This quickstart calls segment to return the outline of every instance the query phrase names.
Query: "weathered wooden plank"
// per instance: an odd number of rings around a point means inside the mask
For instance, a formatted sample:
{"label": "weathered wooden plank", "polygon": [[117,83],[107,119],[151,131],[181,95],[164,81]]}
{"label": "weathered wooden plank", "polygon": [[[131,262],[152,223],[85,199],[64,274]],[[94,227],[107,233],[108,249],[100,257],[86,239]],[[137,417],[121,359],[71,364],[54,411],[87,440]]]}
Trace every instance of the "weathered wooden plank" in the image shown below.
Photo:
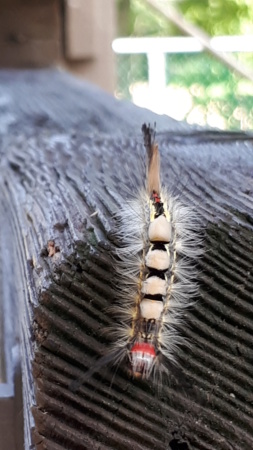
{"label": "weathered wooden plank", "polygon": [[[253,155],[252,136],[203,130],[191,127],[114,100],[95,88],[53,71],[34,73],[0,74],[0,96],[5,99],[5,128],[2,132],[1,199],[6,208],[5,219],[11,227],[15,252],[13,271],[18,292],[18,307],[21,332],[24,378],[24,400],[26,416],[26,446],[30,445],[30,431],[34,425],[33,444],[37,449],[88,449],[92,448],[139,449],[218,449],[251,449],[253,444],[252,425],[252,360],[251,347],[252,325],[252,225]],[[129,379],[123,368],[117,370],[103,368],[95,374],[74,394],[69,388],[70,381],[81,375],[94,364],[95,358],[105,353],[112,338],[110,333],[101,333],[112,320],[106,309],[115,297],[115,280],[110,251],[115,245],[111,232],[114,224],[111,212],[126,198],[126,186],[130,189],[138,178],[143,152],[140,128],[143,121],[157,121],[158,138],[162,155],[164,179],[181,200],[199,211],[204,232],[204,255],[199,263],[200,296],[197,303],[187,312],[182,334],[190,340],[192,346],[179,348],[179,369],[172,369],[171,377],[160,396],[150,384]],[[48,250],[52,251],[53,241],[57,251],[50,257]],[[33,416],[28,412],[31,405]]]}

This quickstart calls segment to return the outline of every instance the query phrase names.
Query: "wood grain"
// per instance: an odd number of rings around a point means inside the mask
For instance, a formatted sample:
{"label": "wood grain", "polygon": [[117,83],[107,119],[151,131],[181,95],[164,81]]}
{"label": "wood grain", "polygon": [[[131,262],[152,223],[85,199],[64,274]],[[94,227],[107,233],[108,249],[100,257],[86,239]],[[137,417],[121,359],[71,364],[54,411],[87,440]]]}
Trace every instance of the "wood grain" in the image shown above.
{"label": "wood grain", "polygon": [[[76,81],[68,76],[52,71],[43,71],[32,74],[28,71],[14,74],[3,72],[0,76],[0,100],[5,97],[4,115],[6,128],[1,132],[1,201],[8,207],[5,219],[11,228],[15,250],[13,257],[13,274],[18,291],[17,306],[19,315],[21,346],[23,358],[26,447],[54,450],[67,449],[152,449],[251,450],[253,446],[252,415],[252,318],[253,314],[252,233],[253,159],[252,136],[241,133],[227,133],[191,127],[117,101],[93,87]],[[157,122],[157,138],[161,151],[163,178],[174,193],[201,216],[204,254],[198,264],[200,289],[198,301],[185,315],[185,324],[180,331],[190,342],[190,347],[181,347],[178,356],[179,368],[171,368],[171,377],[159,394],[151,384],[129,379],[123,366],[116,370],[104,367],[87,380],[75,394],[69,388],[69,383],[80,376],[93,365],[95,360],[107,351],[113,337],[105,329],[112,321],[107,309],[116,297],[115,280],[110,251],[116,245],[111,232],[114,226],[113,209],[126,200],[126,192],[138,184],[144,152],[140,130],[143,121]],[[50,257],[48,251],[48,241],[54,241],[56,253]]]}

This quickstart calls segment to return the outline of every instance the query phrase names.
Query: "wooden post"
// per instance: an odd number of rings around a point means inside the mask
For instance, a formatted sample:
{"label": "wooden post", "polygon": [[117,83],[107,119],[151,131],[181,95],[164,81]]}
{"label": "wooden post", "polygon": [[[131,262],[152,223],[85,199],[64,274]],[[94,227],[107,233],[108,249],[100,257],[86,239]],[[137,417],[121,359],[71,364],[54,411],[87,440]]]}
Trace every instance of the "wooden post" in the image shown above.
{"label": "wooden post", "polygon": [[116,8],[114,0],[65,0],[64,30],[65,50],[65,59],[62,60],[62,65],[75,74],[83,77],[112,93],[115,88],[114,55],[112,49],[112,42],[115,36],[116,30]]}

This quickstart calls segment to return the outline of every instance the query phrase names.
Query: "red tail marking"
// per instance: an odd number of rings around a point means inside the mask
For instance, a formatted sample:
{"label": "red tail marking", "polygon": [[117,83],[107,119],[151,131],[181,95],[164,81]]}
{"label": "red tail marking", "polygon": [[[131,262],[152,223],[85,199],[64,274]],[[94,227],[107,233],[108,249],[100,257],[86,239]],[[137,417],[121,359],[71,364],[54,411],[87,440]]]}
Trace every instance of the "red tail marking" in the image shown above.
{"label": "red tail marking", "polygon": [[134,344],[131,350],[131,353],[136,352],[142,352],[142,353],[150,355],[151,357],[155,357],[156,355],[155,349],[154,346],[147,343],[138,343]]}

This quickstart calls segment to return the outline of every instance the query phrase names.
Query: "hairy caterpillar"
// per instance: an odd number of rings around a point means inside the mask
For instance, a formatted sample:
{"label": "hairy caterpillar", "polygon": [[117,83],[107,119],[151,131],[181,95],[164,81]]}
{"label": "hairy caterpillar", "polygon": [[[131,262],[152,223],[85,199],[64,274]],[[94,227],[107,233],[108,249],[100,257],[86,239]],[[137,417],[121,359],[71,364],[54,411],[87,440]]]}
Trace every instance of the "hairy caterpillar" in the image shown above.
{"label": "hairy caterpillar", "polygon": [[116,324],[112,332],[115,342],[108,354],[98,360],[79,382],[72,383],[72,389],[76,389],[84,380],[106,363],[111,362],[118,364],[127,361],[131,375],[145,379],[152,377],[159,382],[161,376],[168,373],[167,362],[175,361],[176,350],[181,340],[176,328],[182,319],[182,310],[191,303],[190,299],[196,294],[195,271],[191,259],[199,254],[198,220],[191,209],[182,205],[177,199],[173,199],[162,185],[160,179],[160,158],[158,146],[154,141],[155,133],[150,127],[144,124],[142,128],[147,155],[147,171],[145,187],[136,193],[136,197],[124,203],[118,211],[116,217],[118,227],[116,235],[121,245],[116,251],[117,262],[115,264],[115,270],[121,287],[118,299],[113,309],[116,320]]}

